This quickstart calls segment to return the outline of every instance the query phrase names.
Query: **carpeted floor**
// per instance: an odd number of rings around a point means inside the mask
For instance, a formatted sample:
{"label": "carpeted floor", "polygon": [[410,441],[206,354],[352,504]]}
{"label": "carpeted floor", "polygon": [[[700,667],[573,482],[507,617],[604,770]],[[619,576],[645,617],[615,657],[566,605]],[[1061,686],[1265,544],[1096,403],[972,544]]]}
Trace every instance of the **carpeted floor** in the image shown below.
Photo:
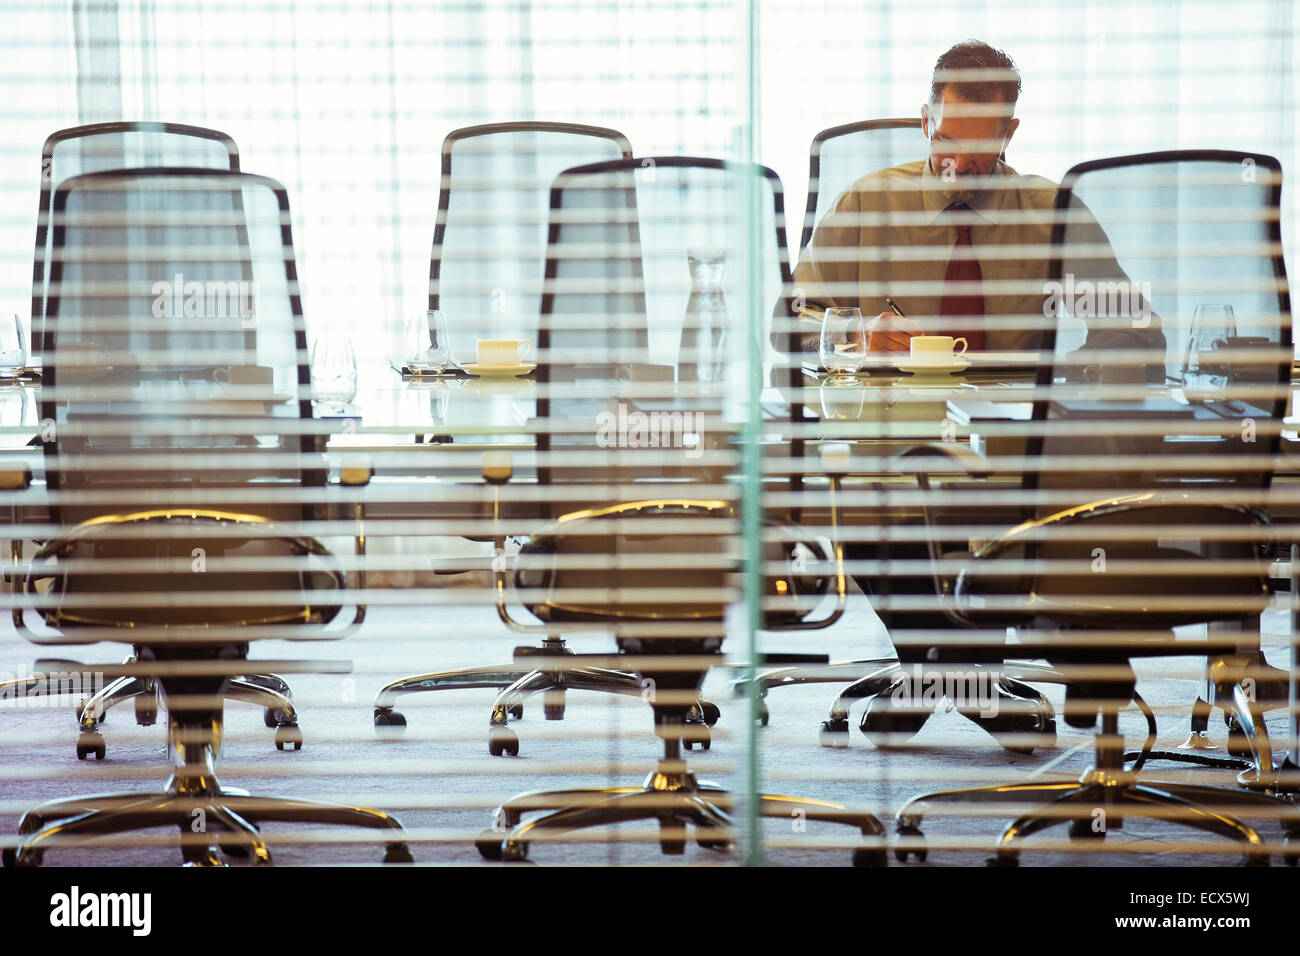
{"label": "carpeted floor", "polygon": [[[278,753],[256,707],[230,703],[220,772],[224,783],[268,795],[291,795],[378,807],[395,812],[407,827],[418,863],[457,865],[481,862],[472,839],[487,826],[498,800],[527,789],[639,783],[659,754],[648,708],[639,699],[570,692],[564,721],[544,721],[536,697],[514,725],[522,744],[519,757],[489,757],[486,736],[492,689],[416,695],[401,701],[410,726],[399,742],[376,741],[371,715],[372,696],[386,681],[410,674],[507,660],[517,640],[503,630],[490,607],[468,605],[481,591],[451,588],[439,594],[439,606],[374,606],[360,634],[325,646],[264,642],[254,648],[254,657],[340,658],[354,662],[350,676],[294,675],[291,679],[306,741],[302,752]],[[929,789],[1081,772],[1091,759],[1091,736],[1059,722],[1057,746],[1026,756],[1009,753],[957,713],[938,711],[906,751],[878,752],[857,730],[857,708],[848,749],[819,747],[817,731],[837,684],[776,689],[769,698],[771,725],[756,730],[762,786],[765,790],[859,804],[888,819],[906,799]],[[47,799],[92,792],[149,790],[161,786],[168,773],[163,720],[153,727],[137,727],[129,705],[111,713],[104,726],[108,756],[103,762],[76,760],[72,699],[53,707],[9,704],[0,710],[0,841],[13,838],[22,811]],[[1130,820],[1100,843],[1069,844],[1061,830],[1030,840],[1022,865],[1235,866],[1241,857],[1231,842],[1151,820]],[[596,831],[581,842],[535,846],[530,858],[539,863],[730,863],[738,858],[688,844],[684,857],[663,857],[654,824]],[[378,863],[383,850],[358,831],[271,824],[263,828],[278,865],[329,865]],[[1160,717],[1160,746],[1174,747],[1186,737],[1188,708],[1198,692],[1201,660],[1181,658],[1137,661],[1141,690]],[[744,701],[731,698],[726,670],[711,672],[705,692],[723,711],[709,752],[690,757],[698,777],[740,787],[750,737]],[[847,828],[806,822],[794,816],[765,823],[766,862],[784,866],[848,864],[854,833]],[[889,647],[865,600],[855,593],[846,618],[830,631],[765,637],[771,648],[825,650],[835,659],[887,655]],[[1006,820],[968,816],[927,819],[928,865],[981,865]],[[169,865],[180,861],[172,832],[161,830],[123,837],[119,845],[67,848],[47,853],[46,865]],[[0,630],[0,672],[28,672],[40,649],[21,640],[7,623]],[[1280,608],[1265,616],[1264,647],[1270,663],[1287,668],[1290,656],[1287,618]],[[1232,773],[1157,763],[1146,772],[1151,778],[1233,785]],[[120,661],[124,648],[102,644],[63,655],[87,662]],[[1146,723],[1132,708],[1122,720],[1131,747],[1140,743]],[[593,635],[574,642],[574,649],[609,652],[613,642]],[[1277,822],[1248,815],[1270,842],[1281,839]],[[1270,733],[1285,738],[1285,710],[1268,715]],[[1227,734],[1217,713],[1210,730],[1221,746]],[[1048,685],[1046,692],[1060,711],[1061,688]],[[392,591],[394,603],[422,592]]]}

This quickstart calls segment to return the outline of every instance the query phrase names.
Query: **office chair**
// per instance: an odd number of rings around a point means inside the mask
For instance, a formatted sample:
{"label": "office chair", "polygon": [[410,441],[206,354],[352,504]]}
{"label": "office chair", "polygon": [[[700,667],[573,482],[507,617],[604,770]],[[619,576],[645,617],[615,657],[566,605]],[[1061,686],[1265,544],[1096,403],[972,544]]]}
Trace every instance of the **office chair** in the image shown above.
{"label": "office chair", "polygon": [[[627,137],[612,129],[567,123],[520,121],[467,127],[450,132],[443,142],[439,204],[430,262],[429,310],[442,309],[447,317],[452,355],[457,364],[474,362],[479,338],[525,339],[536,346],[546,250],[547,201],[554,176],[569,167],[633,155]],[[398,697],[421,692],[490,687],[504,689],[533,674],[538,657],[565,653],[563,641],[518,649],[511,663],[422,674],[392,682],[380,690],[374,701],[374,724],[380,737],[393,738],[403,734],[407,717],[395,708]],[[569,685],[602,692],[627,693],[629,675],[591,671]],[[542,710],[547,720],[563,719],[564,695],[557,691],[547,695]],[[522,702],[509,709],[515,719],[523,716]],[[716,721],[716,710],[711,704],[707,716]]]}
{"label": "office chair", "polygon": [[[271,856],[257,825],[266,821],[330,823],[380,829],[391,861],[410,860],[398,821],[376,810],[251,795],[222,785],[213,769],[221,746],[225,684],[245,673],[250,644],[263,639],[330,640],[359,627],[365,606],[350,600],[348,579],[311,531],[330,515],[322,430],[312,421],[305,336],[286,193],[272,180],[226,170],[156,168],[96,172],[68,179],[55,190],[43,418],[54,426],[45,433],[46,501],[59,532],[24,563],[19,543],[12,544],[16,627],[32,643],[57,646],[112,641],[132,645],[129,663],[103,669],[108,676],[149,679],[166,701],[174,771],[163,791],[55,800],[23,814],[18,845],[4,851],[5,864],[39,865],[45,852],[86,836],[177,825],[186,863],[218,864],[217,848],[267,864]],[[204,297],[158,308],[157,283],[169,283],[177,269]],[[277,671],[341,670],[336,662],[282,661]],[[369,480],[369,467],[344,466],[340,484],[359,487]],[[234,286],[239,308],[222,298]],[[357,547],[363,550],[358,506]]]}
{"label": "office chair", "polygon": [[928,155],[928,144],[921,131],[920,118],[895,118],[860,121],[826,129],[815,135],[810,145],[808,191],[803,228],[799,248],[800,254],[809,245],[816,226],[833,206],[839,196],[859,178],[872,172],[923,159]]}
{"label": "office chair", "polygon": [[[695,778],[681,757],[696,736],[686,722],[707,670],[720,657],[724,612],[733,599],[739,525],[736,445],[727,438],[738,405],[729,378],[749,343],[737,334],[713,377],[702,370],[715,361],[698,341],[684,348],[643,317],[669,315],[668,302],[684,308],[691,293],[690,259],[723,256],[733,303],[748,276],[736,228],[737,210],[745,210],[745,177],[755,175],[759,194],[776,174],[687,157],[654,157],[653,164],[630,160],[578,167],[561,174],[553,189],[541,345],[537,486],[553,521],[520,551],[511,593],[504,569],[496,572],[498,611],[517,632],[613,631],[621,660],[639,680],[663,744],[663,758],[643,785],[523,794],[500,805],[496,827],[476,842],[485,859],[520,860],[538,838],[632,820],[658,820],[663,853],[682,854],[690,824],[701,847],[723,849],[731,845],[730,794]],[[856,828],[869,839],[880,835],[878,821],[868,813],[821,801],[761,795],[760,814],[789,819],[792,812]],[[484,476],[499,491],[510,478],[509,464],[487,461]],[[522,601],[542,624],[521,624],[507,605],[512,596]],[[855,863],[886,862],[874,840],[855,851]],[[727,335],[744,327],[740,308],[727,308]],[[830,623],[843,607],[843,560],[836,561],[840,606],[820,623]],[[534,809],[554,811],[526,822],[521,817]],[[642,420],[652,424],[613,428],[614,422]]]}
{"label": "office chair", "polygon": [[[61,183],[74,176],[103,170],[145,167],[187,167],[239,171],[239,154],[234,140],[223,132],[196,126],[152,121],[114,121],[59,130],[49,135],[42,149],[41,178],[33,268],[31,327],[34,357],[45,354],[45,318],[49,281],[53,193]],[[106,748],[100,727],[110,709],[129,700],[134,701],[136,722],[145,727],[157,722],[158,694],[149,680],[122,676],[97,689],[75,661],[38,660],[33,677],[0,686],[19,695],[57,694],[69,687],[94,690],[74,707],[80,733],[77,749],[78,758],[105,758]],[[268,675],[245,675],[227,685],[229,697],[262,707],[265,726],[274,729],[277,749],[301,749],[303,740],[289,686],[280,676]],[[69,675],[82,675],[69,682]]]}
{"label": "office chair", "polygon": [[[1072,840],[1098,840],[1133,816],[1148,816],[1236,839],[1250,864],[1268,862],[1258,830],[1229,814],[1250,811],[1279,819],[1291,843],[1300,831],[1300,819],[1275,770],[1261,714],[1246,691],[1257,657],[1242,647],[1270,599],[1267,556],[1273,545],[1265,511],[1289,385],[1292,352],[1290,306],[1280,255],[1280,165],[1271,156],[1219,151],[1171,151],[1087,162],[1070,169],[1058,195],[1052,276],[1080,291],[1063,299],[1052,334],[1054,362],[1041,368],[1018,499],[1028,504],[1025,521],[965,555],[943,555],[931,541],[937,593],[948,616],[961,627],[1015,626],[1022,645],[1057,665],[1066,677],[1066,721],[1090,729],[1101,716],[1092,766],[1081,778],[1042,780],[927,794],[909,801],[896,816],[899,859],[926,854],[919,827],[926,810],[955,803],[1039,804],[1004,829],[992,864],[1015,865],[1025,837],[1067,823]],[[1136,690],[1133,657],[1207,655],[1218,694],[1242,726],[1256,757],[1255,770],[1238,776],[1250,790],[1149,782],[1137,776],[1156,737],[1155,718]],[[1012,467],[937,446],[908,453],[902,466],[925,488],[936,457],[945,461],[940,470],[987,474]],[[1236,313],[1236,327],[1196,348],[1201,374],[1188,378],[1185,359],[1203,306],[1226,304]],[[1148,740],[1133,767],[1126,770],[1118,714],[1134,701],[1148,718]],[[1127,329],[1146,329],[1152,321],[1163,329],[1167,347],[1119,346]],[[1103,354],[1081,346],[1098,326],[1117,335]],[[1174,627],[1211,624],[1203,641],[1178,637]],[[924,504],[927,527],[933,527],[933,509]],[[1112,289],[1088,300],[1109,279]]]}

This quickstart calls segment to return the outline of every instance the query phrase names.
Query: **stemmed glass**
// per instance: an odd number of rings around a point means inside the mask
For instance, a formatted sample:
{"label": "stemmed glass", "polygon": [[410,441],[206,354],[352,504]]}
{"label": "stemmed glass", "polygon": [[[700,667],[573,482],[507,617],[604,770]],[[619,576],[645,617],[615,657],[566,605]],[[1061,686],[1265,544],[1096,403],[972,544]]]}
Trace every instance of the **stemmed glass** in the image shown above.
{"label": "stemmed glass", "polygon": [[405,333],[405,365],[414,376],[432,375],[443,375],[451,361],[446,319],[442,310],[427,310],[414,315],[407,323]]}
{"label": "stemmed glass", "polygon": [[1231,361],[1228,351],[1231,340],[1236,337],[1235,315],[1231,306],[1226,304],[1202,304],[1195,308],[1189,340],[1183,379],[1185,387],[1204,390],[1222,390],[1228,383]]}
{"label": "stemmed glass", "polygon": [[830,373],[829,381],[850,381],[862,368],[865,362],[867,346],[867,333],[865,321],[859,308],[854,307],[842,308],[826,308],[822,323],[819,352],[821,365]]}
{"label": "stemmed glass", "polygon": [[19,315],[12,313],[0,315],[0,383],[17,383],[27,367],[28,355],[28,345],[24,323]]}
{"label": "stemmed glass", "polygon": [[357,390],[357,369],[354,349],[349,338],[318,340],[313,347],[311,357],[311,368],[314,396],[324,411],[336,414],[345,414],[348,404],[355,398]]}

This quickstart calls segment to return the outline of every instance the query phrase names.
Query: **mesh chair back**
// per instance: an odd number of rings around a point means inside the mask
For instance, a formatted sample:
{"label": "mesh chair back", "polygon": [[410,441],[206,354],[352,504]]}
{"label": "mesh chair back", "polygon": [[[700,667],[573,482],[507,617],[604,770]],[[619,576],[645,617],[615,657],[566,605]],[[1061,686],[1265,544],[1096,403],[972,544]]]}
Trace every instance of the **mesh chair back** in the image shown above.
{"label": "mesh chair back", "polygon": [[151,167],[181,167],[239,171],[239,154],[234,140],[223,132],[190,125],[147,121],[129,122],[124,121],[88,125],[56,131],[47,138],[42,151],[41,182],[33,267],[32,316],[33,349],[43,352],[45,301],[48,290],[50,243],[50,220],[55,190],[69,178],[87,173],[115,169]]}
{"label": "mesh chair back", "polygon": [[[1279,237],[1280,166],[1271,157],[1224,152],[1178,151],[1097,161],[1076,166],[1066,176],[1057,204],[1051,303],[1057,307],[1053,367],[1041,369],[1026,484],[1040,518],[1074,508],[1087,529],[1072,535],[1059,520],[1029,554],[1077,562],[1073,574],[1034,585],[1040,592],[1068,587],[1085,594],[1128,589],[1138,603],[1180,592],[1178,612],[1202,620],[1232,615],[1228,603],[1206,618],[1190,605],[1243,594],[1260,598],[1260,531],[1250,532],[1272,475],[1290,378],[1292,347],[1289,304]],[[1188,580],[1172,570],[1152,580],[1133,573],[1143,562],[1206,558],[1227,562],[1210,578]],[[1218,328],[1188,356],[1193,335]],[[1127,574],[1115,574],[1115,561],[1130,561]]]}
{"label": "mesh chair back", "polygon": [[[756,188],[765,212],[775,209],[779,187],[772,172],[683,157],[657,157],[650,163],[633,160],[568,169],[554,186],[539,359],[539,486],[559,526],[583,530],[566,536],[570,566],[553,579],[557,604],[585,606],[592,616],[719,621],[734,592],[738,457],[731,437],[746,410],[737,398],[748,356],[744,284],[753,275],[775,294],[780,292],[782,243],[774,214],[765,220],[763,248],[771,263],[752,263],[745,221],[748,197]],[[709,306],[714,338],[679,342],[683,318],[702,279],[692,282],[691,259],[708,261]]]}
{"label": "mesh chair back", "polygon": [[460,364],[476,362],[476,341],[483,338],[527,339],[535,345],[545,258],[549,189],[557,173],[574,166],[631,156],[631,146],[622,134],[610,129],[572,124],[521,122],[484,125],[457,130],[445,137],[442,150],[442,180],[430,268],[429,309],[441,309],[446,313],[453,359]]}
{"label": "mesh chair back", "polygon": [[[199,169],[144,169],[86,174],[66,181],[55,192],[46,384],[42,391],[42,417],[54,426],[44,448],[54,518],[65,526],[69,556],[99,559],[98,568],[63,582],[64,596],[79,588],[83,602],[59,617],[75,623],[219,624],[303,620],[323,612],[282,596],[306,588],[305,568],[288,556],[317,553],[301,524],[315,512],[302,486],[324,484],[323,464],[311,423],[308,370],[287,199],[282,186],[259,176]],[[193,574],[194,554],[206,562],[224,559],[273,559],[275,568],[241,566],[224,573]],[[119,596],[143,591],[148,598],[118,606],[98,605],[107,590]],[[121,561],[155,562],[128,574]],[[210,603],[214,590],[225,594],[217,605]]]}
{"label": "mesh chair back", "polygon": [[872,120],[837,126],[818,133],[811,143],[808,195],[799,251],[806,248],[812,237],[816,225],[834,205],[838,197],[859,178],[869,173],[926,158],[929,146],[922,133],[920,119],[897,118]]}

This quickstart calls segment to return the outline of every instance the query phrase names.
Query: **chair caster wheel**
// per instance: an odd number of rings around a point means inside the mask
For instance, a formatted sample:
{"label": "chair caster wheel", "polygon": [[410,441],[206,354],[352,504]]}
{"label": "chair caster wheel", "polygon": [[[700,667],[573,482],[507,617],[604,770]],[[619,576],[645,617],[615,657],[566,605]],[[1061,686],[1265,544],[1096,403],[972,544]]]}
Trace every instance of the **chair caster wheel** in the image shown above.
{"label": "chair caster wheel", "polygon": [[504,754],[512,756],[517,756],[519,752],[519,741],[517,735],[506,727],[495,725],[489,729],[489,753],[493,756],[500,756]]}
{"label": "chair caster wheel", "polygon": [[1283,860],[1286,866],[1295,867],[1300,863],[1300,834],[1292,833],[1288,833],[1284,839],[1286,849],[1283,856]]}
{"label": "chair caster wheel", "polygon": [[1094,830],[1092,825],[1093,821],[1089,819],[1078,819],[1071,822],[1068,829],[1068,835],[1071,840],[1105,840],[1105,831]]}
{"label": "chair caster wheel", "polygon": [[727,839],[712,838],[699,835],[698,830],[696,840],[698,846],[704,849],[713,850],[724,852],[730,852],[733,847],[732,841]]}
{"label": "chair caster wheel", "polygon": [[685,854],[686,843],[685,839],[661,839],[660,844],[661,852],[665,855],[674,856]]}
{"label": "chair caster wheel", "polygon": [[153,726],[157,723],[158,708],[156,698],[151,695],[137,696],[134,700],[134,710],[135,720],[138,726]]}
{"label": "chair caster wheel", "polygon": [[768,726],[770,718],[770,712],[768,707],[764,701],[760,700],[757,707],[757,719],[760,726],[764,727]]}
{"label": "chair caster wheel", "polygon": [[1242,863],[1243,867],[1270,867],[1270,858],[1267,853],[1253,852],[1248,852]]}
{"label": "chair caster wheel", "polygon": [[702,750],[707,751],[711,749],[711,737],[707,725],[692,725],[689,729],[689,736],[682,737],[682,745],[688,752],[698,744]]}
{"label": "chair caster wheel", "polygon": [[854,850],[852,860],[852,866],[856,868],[869,867],[888,867],[888,854],[884,848],[873,848],[859,847]]}
{"label": "chair caster wheel", "polygon": [[507,708],[507,712],[510,718],[517,720],[522,719],[524,715],[524,709],[523,704],[517,704]]}
{"label": "chair caster wheel", "polygon": [[13,847],[9,847],[2,850],[3,867],[35,867],[40,866],[43,860],[43,850],[29,848],[20,853],[18,849]]}
{"label": "chair caster wheel", "polygon": [[490,830],[481,834],[475,841],[476,848],[484,860],[499,861],[503,858],[503,851],[504,833]]}
{"label": "chair caster wheel", "polygon": [[848,721],[840,719],[829,719],[821,723],[819,730],[819,742],[822,747],[837,749],[847,748],[850,742]]}
{"label": "chair caster wheel", "polygon": [[909,840],[910,845],[896,847],[894,851],[895,860],[900,863],[907,863],[911,859],[915,859],[917,863],[925,862],[927,858],[927,848],[923,845],[918,845],[923,835],[919,828],[912,826],[897,826],[896,835]]}
{"label": "chair caster wheel", "polygon": [[1000,852],[995,856],[986,859],[986,866],[990,867],[1007,868],[1014,868],[1019,866],[1019,857],[1017,852]]}
{"label": "chair caster wheel", "polygon": [[392,740],[400,739],[403,735],[407,724],[406,719],[403,714],[394,710],[376,710],[372,719],[377,732],[376,736],[381,739]]}
{"label": "chair caster wheel", "polygon": [[[562,703],[554,705],[543,703],[543,715],[545,720],[550,721],[558,721],[564,719],[565,711],[565,704]],[[522,706],[519,710],[520,717],[522,715]]]}
{"label": "chair caster wheel", "polygon": [[229,842],[231,843],[223,843],[220,848],[223,854],[229,858],[242,860],[248,858],[251,853],[251,847],[245,843]]}
{"label": "chair caster wheel", "polygon": [[273,708],[268,707],[263,708],[263,715],[264,725],[268,728],[276,728],[278,725]]}
{"label": "chair caster wheel", "polygon": [[1228,730],[1227,744],[1226,748],[1230,756],[1247,759],[1253,757],[1249,741],[1241,729],[1239,723],[1233,715],[1227,714],[1224,719]]}
{"label": "chair caster wheel", "polygon": [[76,755],[79,760],[84,760],[93,755],[98,760],[103,760],[106,752],[105,741],[101,734],[94,732],[81,732],[76,747]]}
{"label": "chair caster wheel", "polygon": [[[720,718],[720,709],[714,703],[707,701],[700,701],[697,705],[701,718],[706,725],[710,727],[716,725]],[[762,719],[762,723],[766,726],[766,719]]]}
{"label": "chair caster wheel", "polygon": [[409,864],[415,862],[409,848],[405,843],[398,842],[388,844],[382,862],[385,864]]}
{"label": "chair caster wheel", "polygon": [[303,743],[303,736],[298,724],[287,724],[276,727],[275,742],[276,749],[284,752],[289,746],[295,751],[301,750]]}

